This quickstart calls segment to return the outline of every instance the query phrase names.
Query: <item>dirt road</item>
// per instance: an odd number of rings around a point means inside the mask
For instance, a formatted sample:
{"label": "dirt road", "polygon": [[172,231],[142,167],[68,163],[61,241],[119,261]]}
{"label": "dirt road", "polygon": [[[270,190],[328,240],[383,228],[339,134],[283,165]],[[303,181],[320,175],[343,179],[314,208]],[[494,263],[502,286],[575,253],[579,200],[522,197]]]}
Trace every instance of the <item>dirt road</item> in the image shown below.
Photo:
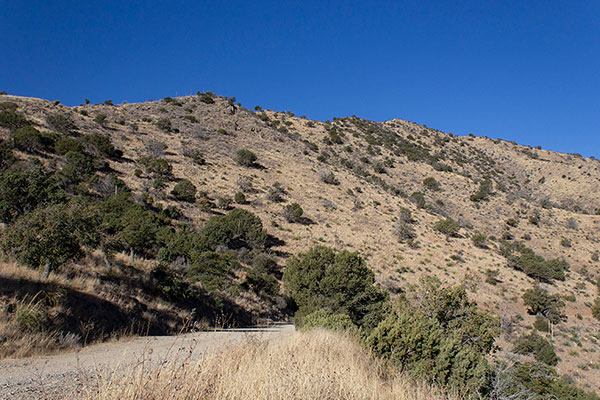
{"label": "dirt road", "polygon": [[268,340],[275,340],[293,332],[293,325],[277,325],[273,327],[224,330],[186,334],[178,336],[152,337],[141,337],[126,342],[106,343],[86,347],[76,352],[66,353],[50,356],[21,359],[0,360],[0,399],[54,399],[71,398],[79,392],[84,385],[92,385],[99,375],[106,375],[116,370],[128,370],[143,361],[147,364],[159,363],[168,360],[186,359],[190,361],[198,360],[207,352],[218,351],[219,347],[246,339],[250,337]]}

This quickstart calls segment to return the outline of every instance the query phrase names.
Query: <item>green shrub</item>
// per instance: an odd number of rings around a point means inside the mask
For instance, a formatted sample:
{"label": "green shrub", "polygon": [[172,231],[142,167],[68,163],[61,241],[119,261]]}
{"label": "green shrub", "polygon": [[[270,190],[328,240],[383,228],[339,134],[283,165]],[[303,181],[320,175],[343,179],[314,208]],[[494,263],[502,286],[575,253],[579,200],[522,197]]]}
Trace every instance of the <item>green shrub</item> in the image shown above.
{"label": "green shrub", "polygon": [[483,248],[487,248],[487,244],[486,242],[487,238],[484,234],[480,233],[475,233],[471,236],[471,240],[476,247]]}
{"label": "green shrub", "polygon": [[86,135],[83,140],[93,148],[89,150],[94,154],[97,154],[102,156],[117,159],[123,156],[123,152],[115,147],[112,142],[110,136],[97,133],[93,133],[95,134]]}
{"label": "green shrub", "polygon": [[172,127],[170,119],[166,118],[161,118],[156,122],[156,126],[160,129],[166,132],[170,132],[172,129]]}
{"label": "green shrub", "polygon": [[6,230],[2,238],[2,249],[12,252],[20,263],[36,268],[44,266],[46,275],[52,269],[57,268],[68,261],[82,255],[82,249],[81,244],[74,228],[77,224],[73,215],[69,213],[65,205],[55,205],[44,208],[39,208],[21,217]]}
{"label": "green shrub", "polygon": [[212,104],[215,102],[212,96],[209,92],[205,93],[202,93],[198,92],[199,98],[200,96],[200,101],[206,104]]}
{"label": "green shrub", "polygon": [[230,275],[233,271],[242,268],[235,258],[227,254],[208,251],[199,254],[192,257],[190,266],[187,272],[188,277],[194,282],[198,281],[202,283],[204,288],[210,291],[221,290],[225,289],[231,281]]}
{"label": "green shrub", "polygon": [[301,206],[297,203],[293,203],[286,205],[284,208],[284,216],[287,221],[292,223],[296,222],[300,222],[302,220],[302,216],[304,212]]}
{"label": "green shrub", "polygon": [[428,177],[423,180],[423,184],[426,189],[433,191],[438,191],[442,188],[441,187],[440,183],[434,178],[432,177]]}
{"label": "green shrub", "polygon": [[198,121],[196,117],[192,115],[185,115],[187,116],[182,117],[186,120],[192,123],[197,123]]}
{"label": "green shrub", "polygon": [[268,235],[264,230],[260,218],[248,211],[240,209],[235,209],[223,216],[214,216],[207,221],[201,229],[201,233],[206,237],[208,242],[214,248],[218,245],[222,245],[236,247],[247,247],[259,249],[267,247]]}
{"label": "green shrub", "polygon": [[42,140],[42,136],[38,130],[31,126],[26,126],[16,130],[13,135],[13,139],[14,145],[17,149],[28,152],[32,153],[38,151],[43,147]]}
{"label": "green shrub", "polygon": [[549,321],[545,318],[539,315],[537,315],[534,322],[533,326],[535,330],[542,332],[550,332],[550,328]]}
{"label": "green shrub", "polygon": [[260,266],[255,266],[247,271],[245,284],[254,290],[258,294],[270,296],[275,296],[279,293],[280,289],[279,283],[275,277],[265,268]]}
{"label": "green shrub", "polygon": [[65,136],[61,136],[57,141],[54,147],[55,152],[63,155],[71,151],[83,153],[84,151],[84,147],[82,143],[78,140],[70,137]]}
{"label": "green shrub", "polygon": [[157,176],[162,177],[169,177],[172,172],[172,165],[165,159],[160,158],[142,157],[139,161],[145,168],[147,173]]}
{"label": "green shrub", "polygon": [[65,154],[66,163],[61,171],[62,175],[68,179],[72,183],[77,183],[88,180],[95,172],[94,164],[90,156],[84,153],[74,151],[70,151]]}
{"label": "green shrub", "polygon": [[513,350],[513,352],[520,354],[532,354],[536,360],[552,366],[557,365],[559,359],[555,352],[554,347],[551,343],[541,336],[535,333],[530,333],[532,334],[518,340]]}
{"label": "green shrub", "polygon": [[478,309],[476,303],[470,301],[463,286],[443,287],[437,279],[422,279],[420,286],[410,288],[409,294],[398,302],[391,313],[378,325],[366,339],[366,343],[376,355],[386,358],[419,378],[430,380],[441,386],[458,389],[475,397],[488,394],[491,384],[491,369],[486,359],[500,330],[498,320]]}
{"label": "green shrub", "polygon": [[15,162],[15,158],[12,146],[6,141],[0,140],[0,170],[6,169],[10,166]]}
{"label": "green shrub", "polygon": [[460,227],[458,223],[452,219],[448,217],[449,218],[438,220],[434,226],[434,229],[439,232],[442,233],[448,237],[457,237]]}
{"label": "green shrub", "polygon": [[46,121],[51,129],[60,133],[67,134],[71,133],[77,129],[77,127],[69,115],[67,115],[60,113],[55,113],[47,116]]}
{"label": "green shrub", "polygon": [[426,202],[424,193],[420,192],[413,192],[410,197],[413,202],[415,203],[418,208],[423,208],[426,206]]}
{"label": "green shrub", "polygon": [[501,252],[507,259],[508,266],[523,272],[529,276],[539,281],[546,282],[550,282],[554,280],[565,280],[565,273],[569,268],[569,264],[563,259],[555,259],[547,260],[537,254],[531,249],[518,242],[511,244],[504,241],[501,245]]}
{"label": "green shrub", "polygon": [[257,158],[256,154],[249,150],[245,149],[241,149],[237,151],[236,155],[235,160],[238,164],[242,166],[249,167],[253,166],[257,160]]}
{"label": "green shrub", "polygon": [[564,238],[561,238],[560,245],[564,247],[568,248],[572,247],[572,243],[570,239],[566,238],[562,237]]}
{"label": "green shrub", "polygon": [[183,155],[193,160],[195,164],[200,165],[204,165],[206,162],[204,155],[200,150],[196,149],[192,149],[188,150],[184,150],[184,151]]}
{"label": "green shrub", "polygon": [[154,286],[163,297],[174,302],[190,298],[193,296],[193,291],[181,276],[171,270],[165,265],[161,264],[151,270],[150,277]]}
{"label": "green shrub", "polygon": [[348,315],[340,313],[333,313],[330,311],[323,309],[319,309],[295,321],[297,326],[303,330],[308,330],[318,328],[320,328],[337,331],[353,331],[356,327]]}
{"label": "green shrub", "polygon": [[525,305],[528,307],[528,312],[533,315],[539,315],[544,317],[549,321],[553,323],[558,323],[567,318],[563,313],[563,309],[565,304],[558,294],[550,295],[548,291],[536,285],[532,288],[526,290],[522,297]]}
{"label": "green shrub", "polygon": [[416,233],[410,222],[406,222],[408,221],[401,219],[395,223],[394,222],[393,229],[394,234],[400,243],[404,242],[416,238]]}
{"label": "green shrub", "polygon": [[337,252],[330,248],[322,246],[315,246],[308,251],[288,259],[283,278],[286,293],[295,301],[299,308],[295,317],[302,319],[306,315],[320,309],[326,309],[336,314],[345,314],[349,316],[353,323],[363,328],[365,332],[371,330],[383,318],[383,314],[387,309],[387,294],[376,287],[373,272],[368,268],[364,259],[356,253],[352,253],[345,250]]}
{"label": "green shrub", "polygon": [[197,190],[194,184],[188,180],[184,179],[175,185],[171,193],[177,200],[189,202],[194,202],[196,197],[196,192]]}
{"label": "green shrub", "polygon": [[510,226],[511,227],[516,227],[518,226],[518,222],[517,220],[513,218],[510,218],[505,221],[506,225]]}
{"label": "green shrub", "polygon": [[0,110],[0,126],[14,130],[27,126],[29,122],[25,116],[20,113],[15,112],[10,110]]}
{"label": "green shrub", "polygon": [[96,115],[94,119],[94,122],[101,126],[104,126],[108,115],[101,113],[97,115]]}
{"label": "green shrub", "polygon": [[475,193],[470,196],[470,200],[474,202],[485,201],[483,200],[488,200],[489,197],[493,190],[493,184],[491,180],[487,179],[486,179],[479,183],[480,184],[478,189]]}
{"label": "green shrub", "polygon": [[234,196],[234,201],[238,204],[244,204],[247,202],[245,194],[241,192],[237,192]]}
{"label": "green shrub", "polygon": [[283,197],[286,193],[285,189],[283,188],[279,182],[276,182],[268,189],[267,194],[267,199],[270,201],[279,203],[284,201]]}
{"label": "green shrub", "polygon": [[599,320],[600,320],[600,297],[597,297],[591,309],[593,317]]}
{"label": "green shrub", "polygon": [[323,182],[327,184],[335,185],[339,185],[340,183],[338,179],[336,177],[333,172],[329,171],[320,171],[319,174],[319,179]]}

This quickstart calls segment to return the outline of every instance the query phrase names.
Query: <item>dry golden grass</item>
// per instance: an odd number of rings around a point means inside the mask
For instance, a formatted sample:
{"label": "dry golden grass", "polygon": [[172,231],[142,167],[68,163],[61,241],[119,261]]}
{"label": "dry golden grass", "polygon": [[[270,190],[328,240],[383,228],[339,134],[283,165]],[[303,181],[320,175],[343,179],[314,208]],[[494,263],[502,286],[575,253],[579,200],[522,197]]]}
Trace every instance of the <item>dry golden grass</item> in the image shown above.
{"label": "dry golden grass", "polygon": [[101,379],[100,390],[86,393],[82,399],[118,399],[123,400],[145,399],[234,399],[238,400],[283,399],[385,399],[438,400],[455,398],[424,384],[411,381],[384,362],[373,357],[350,336],[328,331],[312,331],[305,333],[295,333],[283,339],[271,341],[250,340],[223,350],[191,365],[182,360],[166,363],[154,368],[141,365],[125,377]]}

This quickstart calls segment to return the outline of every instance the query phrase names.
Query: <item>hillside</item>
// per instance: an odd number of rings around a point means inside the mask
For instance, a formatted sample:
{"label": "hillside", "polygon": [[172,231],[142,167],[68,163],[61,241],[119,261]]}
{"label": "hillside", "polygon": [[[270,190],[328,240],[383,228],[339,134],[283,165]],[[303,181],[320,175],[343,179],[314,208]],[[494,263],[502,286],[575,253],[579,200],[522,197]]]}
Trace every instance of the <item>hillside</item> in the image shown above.
{"label": "hillside", "polygon": [[[116,246],[112,254],[99,246],[72,265],[57,270],[63,286],[75,285],[80,292],[101,292],[100,297],[121,307],[117,314],[137,312],[136,328],[123,321],[118,329],[140,333],[162,314],[169,316],[169,327],[156,327],[158,333],[171,333],[204,319],[209,324],[234,322],[245,324],[290,318],[292,312],[278,285],[286,259],[317,244],[355,251],[366,257],[380,286],[396,296],[422,276],[433,275],[448,285],[465,283],[471,299],[500,317],[503,331],[495,357],[507,357],[519,338],[529,334],[536,319],[523,302],[523,293],[537,284],[565,302],[564,314],[550,330],[559,361],[557,371],[582,387],[600,391],[600,321],[591,314],[598,295],[599,266],[600,162],[573,154],[564,154],[482,137],[453,135],[400,119],[377,123],[352,116],[322,122],[294,116],[293,112],[250,111],[230,99],[208,93],[133,104],[86,104],[74,108],[39,99],[0,95],[0,106],[6,115],[21,115],[27,122],[8,119],[0,129],[0,139],[9,144],[17,127],[33,125],[42,136],[29,135],[14,148],[11,164],[35,165],[37,159],[48,171],[82,164],[66,158],[78,145],[63,139],[64,151],[56,151],[61,137],[80,139],[100,153],[97,137],[108,137],[115,148],[100,157],[106,163],[92,169],[89,180],[75,179],[66,186],[69,195],[88,194],[101,197],[128,187],[134,198],[166,215],[164,224],[175,228],[183,224],[199,229],[214,216],[227,215],[235,207],[258,215],[269,237],[262,246],[252,246],[252,238],[242,238],[248,245],[212,250],[221,255],[233,249],[241,265],[233,268],[225,280],[214,285],[199,276],[200,292],[183,299],[168,296],[180,289],[175,272],[186,271],[188,260],[169,252],[167,272],[156,269],[158,255]],[[0,293],[7,302],[28,302],[46,281],[19,269],[7,258],[2,273],[6,284]],[[13,275],[24,276],[34,288],[9,301],[14,291],[24,291]],[[187,180],[198,190],[189,197],[185,186],[174,187]],[[119,267],[106,272],[104,253]],[[304,213],[297,216],[289,206],[297,202]],[[4,221],[8,227],[16,214],[9,210]],[[153,294],[158,288],[164,304],[157,304]],[[158,272],[170,278],[161,286]],[[261,267],[257,257],[269,258]],[[217,257],[216,263],[234,263]],[[153,271],[153,282],[146,278]]]}

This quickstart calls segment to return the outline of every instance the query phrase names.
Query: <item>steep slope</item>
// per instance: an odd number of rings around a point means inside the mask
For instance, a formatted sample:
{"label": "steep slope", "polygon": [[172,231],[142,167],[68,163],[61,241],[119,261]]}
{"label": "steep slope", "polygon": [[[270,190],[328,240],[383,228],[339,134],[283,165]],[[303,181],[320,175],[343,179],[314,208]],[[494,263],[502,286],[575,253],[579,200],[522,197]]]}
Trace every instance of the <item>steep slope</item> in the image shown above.
{"label": "steep slope", "polygon": [[[184,220],[199,227],[216,213],[226,213],[239,191],[246,199],[234,205],[258,215],[270,234],[280,239],[271,250],[281,266],[286,258],[319,243],[360,252],[367,256],[380,284],[395,294],[424,275],[435,275],[446,283],[466,283],[474,300],[501,316],[504,331],[499,354],[510,351],[515,340],[529,332],[536,318],[528,313],[522,299],[523,292],[537,283],[566,300],[566,320],[553,327],[554,344],[561,359],[557,369],[582,385],[599,390],[600,366],[597,357],[600,325],[591,308],[598,293],[598,233],[600,198],[600,161],[485,138],[455,136],[400,119],[379,123],[351,117],[322,122],[295,117],[292,112],[250,111],[230,99],[208,94],[134,104],[66,106],[38,99],[2,96],[0,101],[14,103],[39,129],[57,131],[48,120],[48,115],[67,114],[79,135],[107,134],[125,156],[109,161],[110,170],[139,196],[150,196],[152,202],[180,209]],[[537,279],[515,267],[515,250],[506,247],[518,240],[546,259],[564,259],[569,266],[565,279]],[[170,194],[178,181],[186,178],[198,188],[198,198],[194,203],[178,201]],[[167,160],[172,166],[173,179],[161,180],[148,171],[143,158]],[[285,217],[284,206],[297,202],[305,212],[298,223]],[[235,160],[241,148],[256,153],[257,161],[246,165]],[[457,228],[448,230],[436,224],[447,217],[459,223]],[[47,166],[63,162],[49,153],[41,159]],[[16,152],[18,159],[32,158],[31,154]],[[485,236],[484,240],[471,240],[477,232]],[[0,131],[7,140],[11,130]],[[91,190],[104,190],[99,185]]]}

